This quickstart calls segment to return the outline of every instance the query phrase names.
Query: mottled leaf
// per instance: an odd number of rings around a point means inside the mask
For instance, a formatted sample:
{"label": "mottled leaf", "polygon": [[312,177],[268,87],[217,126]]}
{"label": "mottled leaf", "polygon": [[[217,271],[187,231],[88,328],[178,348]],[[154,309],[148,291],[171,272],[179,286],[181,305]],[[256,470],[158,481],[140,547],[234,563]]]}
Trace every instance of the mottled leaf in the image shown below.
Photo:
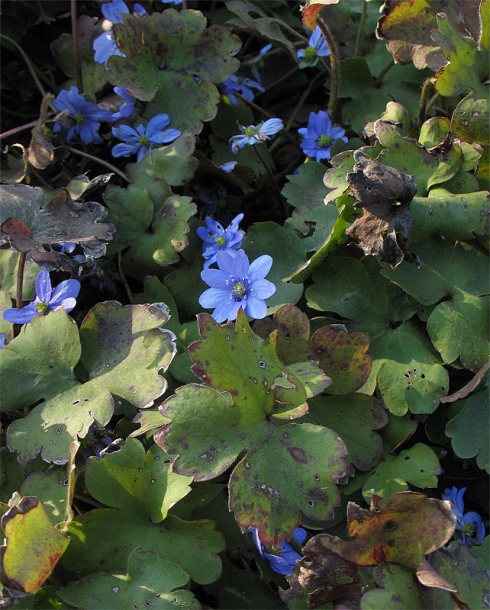
{"label": "mottled leaf", "polygon": [[376,468],[374,473],[363,484],[363,494],[367,501],[371,497],[373,492],[380,496],[387,498],[395,493],[403,492],[409,489],[408,483],[419,488],[435,488],[437,484],[437,477],[442,471],[439,461],[434,451],[424,444],[418,443],[411,448],[401,452],[397,455],[388,455]]}
{"label": "mottled leaf", "polygon": [[127,509],[131,506],[136,511],[142,511],[150,517],[155,524],[165,519],[169,508],[190,492],[189,484],[191,479],[172,472],[171,468],[174,460],[154,444],[146,454],[143,446],[137,439],[129,438],[119,450],[97,457],[92,457],[87,461],[85,471],[85,482],[87,489],[95,499],[109,507]]}
{"label": "mottled leaf", "polygon": [[50,575],[53,569],[70,543],[70,539],[66,537],[50,523],[41,503],[36,497],[26,496],[20,500],[19,504],[10,508],[2,517],[2,528],[7,539],[7,545],[1,548],[1,578],[2,584],[29,594],[35,593]]}

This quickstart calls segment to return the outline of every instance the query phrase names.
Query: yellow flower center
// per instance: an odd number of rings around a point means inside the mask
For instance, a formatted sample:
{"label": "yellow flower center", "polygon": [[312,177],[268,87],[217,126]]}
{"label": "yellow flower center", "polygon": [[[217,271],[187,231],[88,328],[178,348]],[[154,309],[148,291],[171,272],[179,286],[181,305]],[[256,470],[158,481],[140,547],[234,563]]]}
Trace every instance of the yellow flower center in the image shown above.
{"label": "yellow flower center", "polygon": [[329,136],[325,134],[323,134],[318,140],[318,147],[320,148],[328,146],[332,143],[332,138]]}
{"label": "yellow flower center", "polygon": [[39,313],[42,314],[46,313],[46,312],[48,309],[48,304],[44,302],[38,302],[40,303],[36,303],[36,308]]}
{"label": "yellow flower center", "polygon": [[240,297],[244,295],[246,291],[246,289],[243,283],[239,282],[237,283],[236,283],[233,289],[233,292]]}

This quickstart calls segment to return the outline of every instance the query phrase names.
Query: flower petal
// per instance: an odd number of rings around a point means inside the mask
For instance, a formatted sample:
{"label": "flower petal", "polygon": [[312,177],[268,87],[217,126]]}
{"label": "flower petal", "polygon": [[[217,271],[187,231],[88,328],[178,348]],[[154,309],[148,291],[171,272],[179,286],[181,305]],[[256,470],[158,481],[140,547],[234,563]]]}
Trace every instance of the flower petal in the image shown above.
{"label": "flower petal", "polygon": [[229,298],[229,293],[219,289],[215,288],[209,288],[203,292],[199,298],[199,304],[203,307],[207,309],[215,308],[224,302],[227,302]]}
{"label": "flower petal", "polygon": [[253,296],[259,299],[263,300],[268,298],[273,295],[276,291],[276,286],[271,282],[265,279],[261,279],[256,281],[251,284],[251,288],[253,291]]}
{"label": "flower petal", "polygon": [[45,270],[41,270],[38,275],[35,282],[37,299],[47,304],[50,300],[52,291],[52,284],[51,284],[49,272]]}
{"label": "flower petal", "polygon": [[246,304],[244,310],[251,318],[256,319],[260,319],[264,318],[267,314],[267,306],[263,300],[256,298],[252,296],[249,296],[246,301]]}
{"label": "flower petal", "polygon": [[146,127],[146,136],[150,139],[159,132],[160,132],[171,123],[168,114],[165,113],[156,115],[150,119]]}
{"label": "flower petal", "polygon": [[30,322],[33,318],[39,314],[39,313],[35,305],[32,303],[20,309],[11,308],[4,310],[3,314],[3,318],[8,321],[12,323],[23,324]]}
{"label": "flower petal", "polygon": [[79,294],[81,285],[79,281],[74,279],[70,279],[62,282],[55,288],[52,294],[49,304],[50,308],[58,307],[64,304],[63,301],[70,298],[75,299]]}
{"label": "flower petal", "polygon": [[250,266],[248,274],[251,282],[253,283],[257,280],[262,279],[267,275],[270,270],[273,263],[273,259],[268,255],[262,255],[253,261]]}

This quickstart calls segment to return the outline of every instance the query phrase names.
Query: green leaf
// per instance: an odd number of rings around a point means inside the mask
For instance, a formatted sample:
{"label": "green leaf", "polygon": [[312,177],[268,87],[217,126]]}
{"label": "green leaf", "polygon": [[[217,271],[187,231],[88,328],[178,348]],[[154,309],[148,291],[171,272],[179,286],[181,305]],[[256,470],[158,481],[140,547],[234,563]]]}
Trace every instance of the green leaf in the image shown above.
{"label": "green leaf", "polygon": [[129,164],[127,170],[132,183],[148,192],[157,207],[161,206],[161,200],[172,194],[167,185],[178,186],[192,178],[198,165],[198,160],[191,156],[195,147],[195,137],[184,133],[176,140],[170,144],[160,148],[152,149],[140,162]]}
{"label": "green leaf", "polygon": [[454,176],[462,166],[462,150],[454,144],[444,154],[436,153],[432,154],[415,140],[411,138],[403,137],[398,131],[395,125],[379,119],[375,124],[375,133],[382,145],[386,147],[378,157],[378,161],[386,165],[394,167],[409,175],[415,175],[418,196],[425,196],[431,186],[445,182]]}
{"label": "green leaf", "polygon": [[373,490],[379,495],[388,499],[392,494],[408,490],[410,484],[419,488],[435,488],[437,484],[437,476],[442,472],[437,456],[426,444],[418,443],[409,449],[401,452],[396,456],[389,455],[376,467],[375,471],[365,482],[363,488],[363,496],[368,501]]}
{"label": "green leaf", "polygon": [[374,574],[378,587],[370,590],[365,593],[361,599],[361,608],[372,610],[381,610],[385,608],[390,608],[390,610],[405,610],[408,608],[416,608],[420,610],[430,610],[432,607],[424,595],[424,589],[418,582],[412,570],[400,565],[388,563],[376,568]]}
{"label": "green leaf", "polygon": [[77,326],[73,319],[62,308],[45,316],[37,316],[30,323],[23,326],[21,333],[0,352],[0,365],[2,372],[2,408],[7,411],[30,406],[41,399],[48,400],[79,385],[74,374],[74,369],[80,358],[81,350]]}
{"label": "green leaf", "polygon": [[80,337],[82,345],[82,362],[89,373],[91,384],[97,388],[108,388],[112,393],[125,399],[139,408],[145,408],[153,405],[154,400],[164,393],[167,383],[159,371],[166,371],[176,352],[173,333],[161,328],[169,318],[168,307],[161,302],[150,305],[128,305],[123,307],[116,301],[99,302],[87,315],[80,328]]}
{"label": "green leaf", "polygon": [[[432,31],[432,37],[435,42],[440,45],[448,64],[441,68],[436,73],[435,87],[442,96],[453,96],[467,92],[470,88],[476,91],[482,92],[486,89],[480,84],[488,78],[489,62],[488,52],[483,49],[479,51],[473,38],[460,32],[455,24],[451,23],[444,13],[438,13],[437,18],[439,30]],[[481,10],[484,10],[482,5]]]}
{"label": "green leaf", "polygon": [[155,524],[165,520],[169,508],[190,492],[190,478],[181,476],[171,471],[173,459],[154,444],[146,454],[143,446],[137,439],[129,438],[118,451],[99,457],[92,457],[87,460],[85,471],[85,483],[89,492],[96,499],[109,507],[125,509],[131,508],[137,512],[142,511],[151,518]]}
{"label": "green leaf", "polygon": [[383,456],[383,443],[381,437],[376,431],[385,426],[388,421],[387,413],[380,402],[376,398],[362,394],[355,394],[347,396],[318,396],[309,401],[309,412],[305,417],[306,421],[329,428],[337,433],[345,443],[348,451],[348,460],[359,470],[367,471],[379,464]]}
{"label": "green leaf", "polygon": [[[488,554],[488,536],[481,546],[475,546],[469,547],[458,541],[453,541],[446,547],[440,549],[430,557],[430,563],[440,576],[444,578],[458,589],[459,594],[472,610],[476,610],[485,606],[489,594],[488,573],[486,569]],[[433,589],[433,600],[437,603],[443,596],[441,590]],[[478,556],[483,559],[483,566],[478,566]],[[443,607],[434,605],[431,607]]]}
{"label": "green leaf", "polygon": [[175,608],[186,610],[198,610],[200,605],[191,592],[184,589],[189,580],[189,575],[176,564],[166,559],[162,559],[154,552],[141,548],[137,548],[131,554],[128,560],[127,574],[94,574],[80,581],[76,581],[59,590],[60,597],[66,602],[77,607],[90,608],[96,610],[118,610],[122,608],[141,608],[148,607],[165,610]]}
{"label": "green leaf", "polygon": [[306,290],[308,305],[314,309],[335,312],[347,319],[346,325],[350,331],[369,333],[371,337],[369,353],[373,360],[371,375],[377,377],[378,386],[385,404],[390,411],[401,416],[409,409],[415,413],[431,413],[437,408],[439,396],[446,394],[448,382],[446,370],[438,364],[437,357],[426,338],[415,323],[409,320],[415,311],[407,304],[404,292],[381,276],[379,264],[371,257],[366,257],[362,262],[352,259],[337,257],[326,261],[321,268],[314,271],[313,278],[315,283]]}
{"label": "green leaf", "polygon": [[247,254],[251,262],[259,256],[265,254],[271,255],[274,264],[266,278],[276,286],[276,292],[266,301],[270,312],[275,311],[281,306],[287,303],[295,304],[301,297],[303,289],[301,285],[291,283],[288,279],[306,260],[306,249],[302,240],[289,230],[273,222],[256,223],[250,227],[242,243],[242,247]]}
{"label": "green leaf", "polygon": [[32,471],[27,477],[20,487],[19,492],[21,496],[36,496],[41,502],[49,520],[54,525],[67,521],[71,516],[71,503],[73,491],[73,486],[70,481],[70,475],[67,476],[67,468],[50,465],[49,470],[43,471]]}
{"label": "green leaf", "polygon": [[114,402],[111,395],[107,389],[100,389],[90,382],[82,385],[78,385],[36,406],[28,415],[21,419],[17,419],[11,423],[7,431],[7,444],[11,451],[18,451],[18,460],[23,464],[30,462],[40,454],[43,460],[60,464],[66,463],[70,458],[72,442],[85,437],[94,421],[103,428],[109,421],[113,415]]}
{"label": "green leaf", "polygon": [[438,349],[446,363],[451,363],[460,358],[464,366],[476,372],[487,362],[489,350],[488,333],[488,301],[485,297],[490,291],[487,277],[479,271],[488,264],[487,256],[480,251],[468,245],[461,243],[454,245],[449,241],[432,237],[430,241],[420,242],[414,245],[414,250],[422,263],[419,269],[407,263],[403,263],[396,270],[384,269],[382,274],[401,287],[423,305],[432,305],[442,300],[432,311],[428,319],[427,329],[434,346]]}
{"label": "green leaf", "polygon": [[310,519],[320,521],[332,518],[335,505],[340,504],[340,492],[334,484],[345,471],[343,457],[346,453],[345,445],[336,433],[326,428],[309,424],[287,424],[278,427],[274,435],[256,443],[234,469],[229,482],[229,504],[240,527],[245,528],[252,525],[258,529],[260,538],[265,546],[279,546],[284,537],[290,537],[300,523],[299,510]]}
{"label": "green leaf", "polygon": [[[17,291],[17,278],[18,264],[20,253],[14,252],[10,249],[0,248],[0,283],[2,292],[7,295],[15,299]],[[23,298],[26,300],[32,300],[35,296],[35,280],[40,270],[39,266],[28,258],[25,263],[23,282]],[[8,307],[12,306],[8,301]]]}
{"label": "green leaf", "polygon": [[487,92],[472,92],[459,102],[453,113],[451,121],[451,131],[458,137],[465,141],[479,144],[483,146],[488,145],[490,138],[490,131],[489,124],[490,116],[489,101]]}
{"label": "green leaf", "polygon": [[414,217],[414,225],[412,231],[412,243],[419,241],[430,235],[437,233],[449,239],[456,240],[469,241],[476,236],[488,236],[489,230],[488,212],[490,208],[490,193],[486,191],[472,192],[461,194],[454,194],[443,188],[434,188],[429,192],[428,197],[414,197],[410,205],[411,210]]}
{"label": "green leaf", "polygon": [[[354,131],[360,134],[366,117],[370,115],[380,116],[388,102],[393,100],[402,102],[412,115],[417,115],[421,84],[424,79],[424,73],[413,66],[394,65],[378,84],[370,68],[367,58],[361,57],[343,59],[339,91],[339,97],[347,97],[352,98],[342,105],[342,111],[343,123],[351,126]],[[377,45],[374,52],[383,56],[383,65],[387,64],[392,56],[383,45]]]}
{"label": "green leaf", "polygon": [[113,84],[127,87],[132,94],[145,101],[150,101],[146,110],[146,119],[163,112],[169,115],[172,128],[195,134],[201,131],[203,121],[209,121],[216,115],[219,93],[214,83],[223,82],[238,70],[239,61],[232,56],[237,53],[241,45],[239,38],[231,34],[228,29],[218,25],[207,26],[205,17],[198,11],[184,10],[180,12],[171,9],[144,17],[125,15],[123,23],[114,25],[114,32],[126,57],[112,56],[108,63],[110,69],[108,77]]}
{"label": "green leaf", "polygon": [[490,454],[488,440],[490,430],[489,419],[488,396],[486,391],[481,391],[471,396],[466,400],[462,409],[456,416],[447,423],[445,430],[446,435],[451,438],[451,445],[457,456],[463,459],[468,459],[476,456],[476,461],[479,467],[490,473]]}
{"label": "green leaf", "polygon": [[113,573],[121,573],[127,569],[128,558],[135,549],[143,548],[153,552],[178,565],[189,574],[192,579],[200,584],[213,583],[221,574],[221,561],[217,553],[224,549],[224,541],[222,535],[215,530],[215,524],[208,520],[186,522],[170,515],[161,523],[155,524],[148,520],[148,516],[142,512],[129,509],[96,509],[82,515],[72,521],[67,532],[71,539],[70,546],[60,562],[61,567],[76,578],[80,578],[103,569]]}
{"label": "green leaf", "polygon": [[198,314],[199,332],[204,340],[193,343],[188,349],[194,364],[192,369],[199,379],[215,387],[230,393],[234,403],[244,410],[258,418],[291,410],[303,404],[306,399],[306,393],[302,384],[280,361],[276,354],[276,333],[264,340],[252,331],[246,319],[246,315],[240,311],[235,324],[229,323],[220,326],[209,314]]}

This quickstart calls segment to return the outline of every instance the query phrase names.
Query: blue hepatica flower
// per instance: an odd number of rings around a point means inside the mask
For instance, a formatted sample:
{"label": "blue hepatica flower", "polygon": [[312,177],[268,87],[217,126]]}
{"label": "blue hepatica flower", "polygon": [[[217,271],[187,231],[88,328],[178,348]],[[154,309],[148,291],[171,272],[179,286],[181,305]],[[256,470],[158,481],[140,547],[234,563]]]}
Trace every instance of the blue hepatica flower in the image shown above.
{"label": "blue hepatica flower", "polygon": [[135,98],[130,94],[126,88],[122,87],[114,87],[114,92],[120,97],[124,100],[117,112],[112,114],[112,122],[115,122],[124,118],[128,118],[134,112],[134,108]]}
{"label": "blue hepatica flower", "polygon": [[[94,59],[96,63],[102,63],[106,65],[109,58],[114,55],[125,57],[125,54],[120,51],[116,43],[112,33],[112,25],[115,23],[122,23],[122,14],[130,12],[128,7],[123,0],[112,0],[114,1],[102,4],[101,10],[106,20],[110,22],[110,30],[104,32],[93,41]],[[133,8],[134,12],[138,14],[145,14],[146,10],[139,4],[135,4]]]}
{"label": "blue hepatica flower", "polygon": [[3,318],[12,323],[22,324],[30,322],[33,318],[39,315],[44,315],[63,306],[68,313],[76,306],[76,298],[80,290],[80,282],[73,279],[62,281],[53,291],[49,274],[46,270],[41,270],[36,279],[36,297],[34,301],[21,309],[13,308],[6,309],[3,313]]}
{"label": "blue hepatica flower", "polygon": [[137,161],[139,162],[149,151],[153,146],[158,145],[167,144],[173,141],[181,135],[181,132],[175,129],[164,129],[170,124],[170,120],[167,114],[158,114],[151,119],[145,127],[142,123],[135,128],[126,125],[122,125],[112,128],[113,135],[124,142],[115,146],[112,150],[113,157],[126,157],[137,153]]}
{"label": "blue hepatica flower", "polygon": [[249,78],[238,79],[238,78],[235,74],[222,83],[218,83],[218,87],[221,91],[223,95],[227,96],[231,103],[236,106],[239,103],[235,93],[240,93],[246,100],[253,101],[254,97],[253,88],[263,93],[264,89],[260,83]]}
{"label": "blue hepatica flower", "polygon": [[272,118],[261,123],[257,126],[251,125],[246,127],[244,126],[239,126],[242,134],[233,136],[230,139],[231,148],[234,153],[238,153],[240,149],[247,145],[255,145],[256,143],[268,140],[270,136],[275,134],[284,128],[284,126],[281,120],[277,118]]}
{"label": "blue hepatica flower", "polygon": [[330,159],[331,155],[331,148],[338,138],[347,143],[348,141],[343,128],[337,126],[333,126],[330,118],[327,112],[321,110],[317,113],[311,112],[309,116],[309,122],[307,128],[299,128],[298,133],[305,139],[300,143],[304,153],[309,157],[315,158],[318,163],[323,159]]}
{"label": "blue hepatica flower", "polygon": [[220,168],[227,173],[228,173],[232,172],[237,163],[237,161],[230,161],[220,165]]}
{"label": "blue hepatica flower", "polygon": [[243,235],[239,230],[239,224],[243,218],[244,214],[237,215],[226,229],[218,222],[209,217],[206,217],[206,227],[198,227],[196,233],[203,241],[203,256],[205,259],[204,268],[206,269],[217,260],[217,256],[218,252],[225,252],[233,256],[240,247],[243,239]]}
{"label": "blue hepatica flower", "polygon": [[325,57],[330,55],[330,51],[327,43],[318,25],[309,38],[309,46],[305,49],[297,50],[297,60],[298,58],[300,68],[311,67],[315,66],[321,57]]}
{"label": "blue hepatica flower", "polygon": [[77,87],[72,86],[69,91],[63,89],[53,101],[53,105],[60,111],[67,110],[71,116],[75,119],[75,123],[68,132],[67,139],[70,142],[75,136],[79,136],[85,144],[96,143],[102,142],[102,139],[98,133],[101,121],[112,122],[112,112],[101,108],[96,104],[85,100],[84,96],[79,94]]}
{"label": "blue hepatica flower", "polygon": [[[262,558],[267,559],[272,569],[278,573],[286,576],[292,574],[294,569],[297,565],[297,561],[303,557],[296,551],[295,551],[289,542],[284,541],[281,546],[280,554],[276,555],[267,552],[259,537],[258,530],[252,526],[250,529],[252,533],[253,539]],[[306,538],[307,534],[303,528],[298,527],[292,537],[301,545]]]}
{"label": "blue hepatica flower", "polygon": [[469,546],[473,544],[480,545],[485,537],[485,526],[480,515],[474,511],[470,511],[464,514],[464,505],[463,496],[467,488],[465,487],[458,490],[454,485],[451,489],[447,488],[442,495],[443,499],[451,502],[453,506],[452,511],[457,517],[456,530],[460,532],[459,541]]}
{"label": "blue hepatica flower", "polygon": [[250,264],[247,256],[243,250],[238,250],[234,257],[226,252],[218,252],[216,257],[219,269],[204,269],[201,273],[202,280],[210,286],[199,298],[200,305],[205,308],[214,308],[212,315],[218,323],[228,320],[235,320],[240,306],[251,318],[258,319],[265,318],[268,309],[264,300],[273,295],[276,289],[273,283],[264,279],[272,265],[272,257],[263,254]]}
{"label": "blue hepatica flower", "polygon": [[5,333],[0,333],[0,349],[3,349],[5,346],[6,338],[4,334]]}
{"label": "blue hepatica flower", "polygon": [[163,4],[172,4],[172,3],[176,5],[180,5],[182,2],[182,0],[161,0]]}

